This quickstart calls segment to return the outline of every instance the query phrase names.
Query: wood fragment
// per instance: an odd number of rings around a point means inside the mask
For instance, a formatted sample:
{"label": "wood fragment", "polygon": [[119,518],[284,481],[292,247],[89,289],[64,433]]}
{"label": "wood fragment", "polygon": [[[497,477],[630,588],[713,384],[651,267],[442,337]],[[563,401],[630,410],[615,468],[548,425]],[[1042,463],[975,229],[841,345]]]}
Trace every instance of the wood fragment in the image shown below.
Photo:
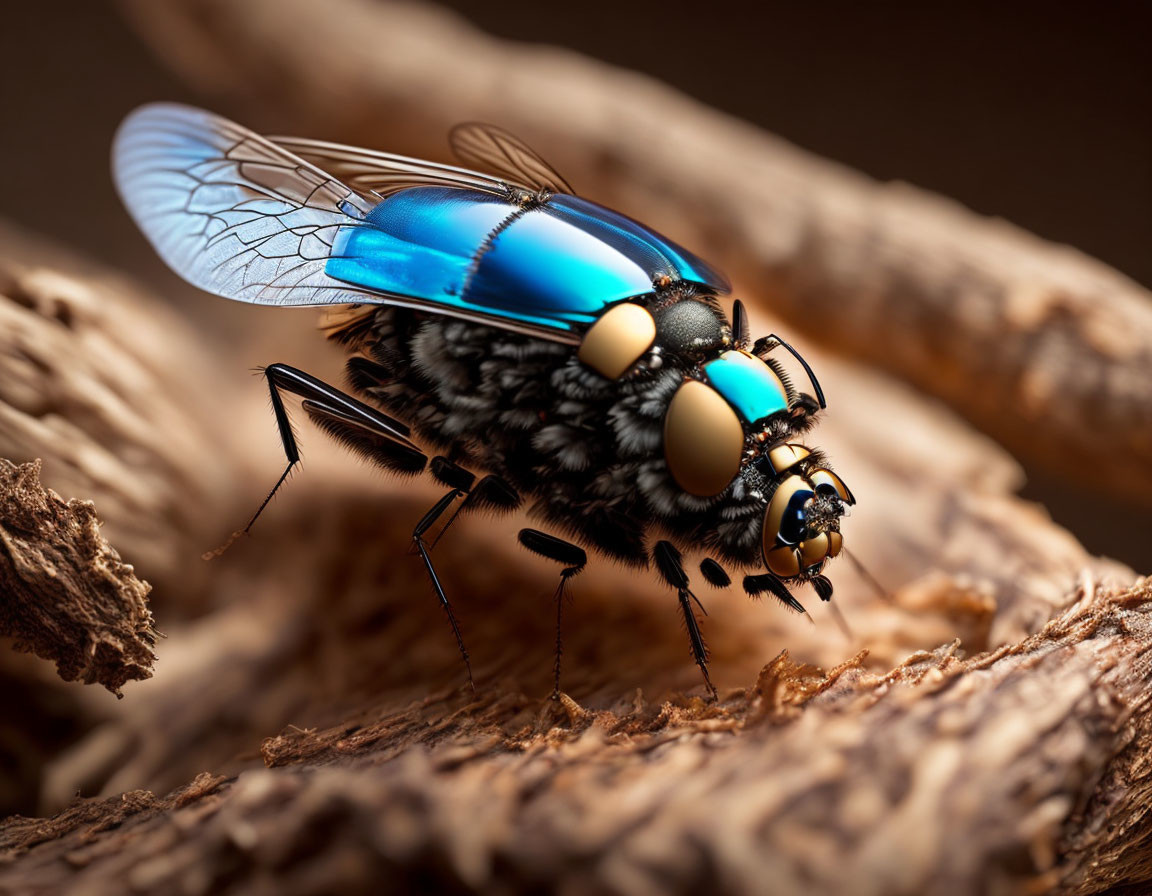
{"label": "wood fragment", "polygon": [[39,483],[40,462],[17,466],[0,457],[0,635],[15,638],[14,648],[54,661],[63,680],[100,684],[119,697],[124,683],[151,677],[156,634],[146,600],[151,586],[137,578],[132,567],[124,563],[114,548],[102,537],[93,503],[74,499],[66,502]]}

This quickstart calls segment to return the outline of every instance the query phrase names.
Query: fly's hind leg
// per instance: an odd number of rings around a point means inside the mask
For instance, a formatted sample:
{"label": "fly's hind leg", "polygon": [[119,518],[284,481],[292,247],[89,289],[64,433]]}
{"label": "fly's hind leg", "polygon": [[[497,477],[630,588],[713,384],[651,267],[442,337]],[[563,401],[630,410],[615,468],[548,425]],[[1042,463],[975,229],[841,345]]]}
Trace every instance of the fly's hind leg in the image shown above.
{"label": "fly's hind leg", "polygon": [[[366,459],[394,472],[418,475],[428,464],[428,458],[409,438],[410,431],[407,426],[338,389],[296,368],[281,364],[272,364],[263,371],[269,385],[272,404],[288,463],[282,475],[245,528],[247,533],[300,460],[299,448],[281,393],[293,394],[303,399],[302,408],[315,423],[337,440]],[[465,665],[470,686],[475,690],[467,651],[453,611],[433,565],[423,536],[466,489],[454,487],[425,514],[413,529],[412,540],[423,560],[437,597],[447,616]]]}
{"label": "fly's hind leg", "polygon": [[693,601],[706,616],[707,613],[702,604],[689,588],[689,580],[684,568],[680,551],[668,541],[658,541],[653,548],[653,556],[657,569],[664,581],[677,591],[681,611],[683,615],[693,657],[700,669],[707,688],[713,700],[718,698],[717,692],[710,679],[708,668],[708,650],[692,605]]}
{"label": "fly's hind leg", "polygon": [[518,538],[522,546],[537,554],[562,564],[561,578],[554,595],[556,607],[556,651],[555,655],[553,700],[559,700],[562,650],[562,612],[569,580],[580,573],[585,568],[587,561],[586,551],[576,545],[535,529],[526,528],[519,531]]}
{"label": "fly's hind leg", "polygon": [[311,419],[340,442],[375,463],[397,472],[415,474],[424,470],[428,458],[409,438],[410,432],[407,426],[338,389],[294,367],[277,363],[269,366],[262,371],[268,383],[271,401],[287,462],[286,468],[242,531],[247,534],[301,459],[292,424],[283,400],[283,392],[303,398],[302,407]]}

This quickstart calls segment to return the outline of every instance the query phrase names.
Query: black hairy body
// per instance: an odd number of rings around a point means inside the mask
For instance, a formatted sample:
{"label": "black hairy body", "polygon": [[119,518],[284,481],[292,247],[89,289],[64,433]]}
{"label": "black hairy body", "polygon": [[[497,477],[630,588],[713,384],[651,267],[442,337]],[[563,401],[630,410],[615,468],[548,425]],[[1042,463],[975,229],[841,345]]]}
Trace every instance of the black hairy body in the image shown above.
{"label": "black hairy body", "polygon": [[629,564],[646,565],[652,537],[665,537],[690,549],[706,549],[742,567],[760,564],[760,530],[767,497],[741,476],[717,497],[701,498],[688,494],[670,477],[663,454],[663,421],[673,395],[694,364],[667,353],[659,370],[640,369],[617,381],[609,381],[581,364],[574,347],[480,325],[386,306],[370,310],[332,335],[357,353],[348,366],[353,390],[407,423],[421,440],[473,472],[492,473],[510,482],[530,503],[529,511],[584,544]]}

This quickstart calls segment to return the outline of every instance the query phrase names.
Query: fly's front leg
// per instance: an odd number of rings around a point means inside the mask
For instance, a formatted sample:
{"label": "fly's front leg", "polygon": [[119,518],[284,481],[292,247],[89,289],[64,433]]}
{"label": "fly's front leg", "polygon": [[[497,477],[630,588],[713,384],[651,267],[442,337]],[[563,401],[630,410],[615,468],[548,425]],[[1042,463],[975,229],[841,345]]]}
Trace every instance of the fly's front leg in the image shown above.
{"label": "fly's front leg", "polygon": [[693,601],[706,616],[706,610],[689,588],[689,580],[684,568],[680,551],[668,541],[658,541],[652,550],[657,569],[664,581],[676,590],[689,639],[692,654],[703,675],[707,689],[714,700],[718,699],[717,692],[710,679],[707,663],[708,659],[708,651],[692,605]]}
{"label": "fly's front leg", "polygon": [[554,689],[552,695],[553,700],[559,700],[562,650],[562,612],[569,580],[583,571],[587,562],[586,552],[576,545],[535,529],[526,528],[519,531],[518,538],[522,546],[537,554],[565,565],[561,573],[561,578],[554,595],[556,607],[556,648],[554,668]]}

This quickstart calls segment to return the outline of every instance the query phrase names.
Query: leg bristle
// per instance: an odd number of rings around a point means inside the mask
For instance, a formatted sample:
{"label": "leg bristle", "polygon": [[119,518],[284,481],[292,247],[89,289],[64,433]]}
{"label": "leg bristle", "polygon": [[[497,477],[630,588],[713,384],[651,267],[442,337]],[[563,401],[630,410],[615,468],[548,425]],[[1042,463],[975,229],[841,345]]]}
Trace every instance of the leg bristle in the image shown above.
{"label": "leg bristle", "polygon": [[377,433],[344,418],[330,413],[313,402],[305,400],[302,405],[311,420],[331,437],[358,455],[370,462],[396,473],[414,475],[424,471],[428,458],[419,450]]}
{"label": "leg bristle", "polygon": [[753,597],[758,597],[766,593],[771,594],[789,608],[799,613],[806,613],[804,606],[789,592],[780,579],[770,573],[745,577],[743,584],[745,591]]}

